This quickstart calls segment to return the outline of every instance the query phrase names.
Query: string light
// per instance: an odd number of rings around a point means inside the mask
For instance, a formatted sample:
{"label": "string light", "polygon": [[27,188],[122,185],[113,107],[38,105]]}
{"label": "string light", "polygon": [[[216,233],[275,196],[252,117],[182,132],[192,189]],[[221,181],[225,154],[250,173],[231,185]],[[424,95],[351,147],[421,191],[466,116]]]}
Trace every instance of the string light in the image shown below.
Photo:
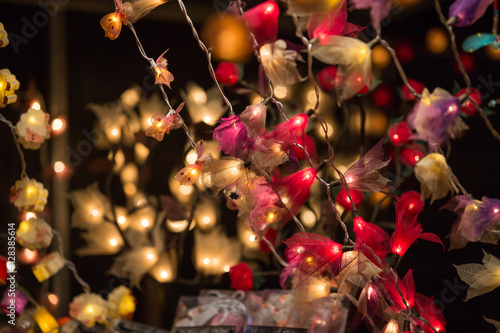
{"label": "string light", "polygon": [[66,168],[66,165],[61,161],[56,161],[54,164],[54,172],[57,172],[55,173],[60,174],[64,172]]}
{"label": "string light", "polygon": [[65,130],[66,126],[66,122],[64,118],[58,117],[52,121],[52,126],[51,124],[52,130],[52,134],[55,135],[62,133]]}
{"label": "string light", "polygon": [[[122,130],[117,128],[112,128],[110,131],[111,136],[114,138],[109,140],[113,142],[118,142],[119,138],[122,134]],[[287,91],[285,87],[281,87],[277,86],[274,91],[277,98],[283,98],[287,96]],[[203,260],[204,265],[215,264],[219,262],[219,258],[206,257]],[[192,193],[192,189],[193,188],[181,185],[179,188],[179,193],[186,195]],[[128,194],[133,193],[131,196],[136,195],[137,189],[133,183],[136,182],[135,176],[133,181],[129,179],[129,184],[125,184],[125,186],[133,186],[135,190],[124,191]],[[161,279],[167,279],[170,275],[167,270],[161,270],[159,274]],[[212,220],[210,216],[204,215],[201,220],[203,224],[209,224]],[[95,209],[91,209],[90,212],[93,217],[101,216],[103,213]],[[312,104],[312,99],[316,100],[316,94],[312,95],[313,91],[311,90],[307,96],[308,101]],[[269,212],[266,219],[275,219],[279,215],[275,212]],[[122,215],[116,218],[118,223],[121,224],[125,223],[127,219]],[[211,123],[217,120],[205,115],[203,119],[206,123]],[[142,219],[140,223],[144,227],[148,227],[151,222],[147,219]],[[264,12],[266,14],[270,14],[273,10],[274,6],[267,6]],[[276,90],[278,87],[283,88],[285,92],[282,97],[280,97]],[[89,304],[84,310],[93,314],[94,310]],[[247,238],[252,242],[256,241],[257,237],[255,235],[251,235]],[[325,285],[320,285],[316,288],[326,291],[329,287]],[[156,256],[150,253],[145,256],[149,260],[153,260]],[[109,243],[113,246],[117,245],[116,239],[110,239]],[[363,55],[368,51],[365,49],[360,49],[359,54]],[[305,260],[309,263],[313,262],[313,257],[309,257]],[[222,270],[229,271],[229,265],[225,265]],[[312,175],[306,174],[303,179],[310,179]],[[288,204],[288,198],[283,198],[283,203]],[[341,249],[334,247],[331,249],[335,252]],[[399,135],[394,135],[392,138],[399,139]],[[420,157],[416,155],[414,158],[417,162]],[[117,22],[117,17],[113,16],[112,20]],[[191,173],[196,174],[198,170],[192,170]],[[58,172],[56,169],[56,165],[54,163],[54,171]],[[311,210],[305,213],[314,214]],[[227,37],[222,31],[221,36]],[[493,211],[498,214],[498,208]],[[138,200],[136,206],[140,206],[139,201]],[[158,72],[159,70],[156,66],[155,70]],[[352,179],[348,179],[348,182],[352,182]],[[348,197],[346,201],[351,202]],[[180,193],[185,190],[187,193]],[[300,119],[296,121],[300,124]],[[452,112],[456,110],[448,110]],[[395,252],[399,252],[397,248]],[[190,189],[189,192],[185,189]],[[369,291],[369,298],[370,296],[370,289]]]}

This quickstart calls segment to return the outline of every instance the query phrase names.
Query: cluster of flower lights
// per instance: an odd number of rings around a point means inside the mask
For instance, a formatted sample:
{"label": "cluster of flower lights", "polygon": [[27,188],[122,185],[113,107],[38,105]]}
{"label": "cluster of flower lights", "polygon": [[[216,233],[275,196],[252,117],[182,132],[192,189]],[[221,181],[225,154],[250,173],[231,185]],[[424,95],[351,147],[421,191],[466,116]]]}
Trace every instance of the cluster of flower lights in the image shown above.
{"label": "cluster of flower lights", "polygon": [[[91,105],[105,134],[99,147],[110,150],[109,158],[113,164],[110,175],[119,175],[127,201],[126,207],[114,205],[108,187],[103,194],[97,183],[71,193],[70,199],[73,205],[72,226],[81,230],[87,245],[77,250],[78,255],[116,255],[110,273],[130,280],[131,286],[138,286],[146,273],[161,283],[170,282],[177,278],[177,251],[164,243],[162,224],[172,236],[194,229],[194,265],[203,275],[218,275],[228,272],[234,289],[253,289],[252,271],[246,263],[239,263],[242,256],[240,242],[227,237],[217,223],[220,219],[217,198],[225,197],[227,209],[238,210],[238,232],[245,248],[271,254],[282,267],[280,282],[284,289],[289,286],[297,299],[305,295],[303,302],[311,302],[328,295],[332,286],[340,296],[359,289],[359,298],[354,302],[367,324],[384,332],[414,331],[443,332],[447,323],[431,298],[416,292],[411,270],[401,280],[396,269],[399,258],[419,239],[444,245],[437,235],[425,232],[417,219],[429,197],[430,204],[451,194],[452,198],[444,207],[459,215],[450,235],[452,249],[464,247],[469,242],[499,241],[500,200],[483,197],[481,201],[472,198],[458,182],[440,149],[447,141],[463,135],[468,128],[460,115],[484,115],[479,90],[471,88],[461,55],[453,50],[467,86],[454,95],[439,87],[429,92],[423,83],[406,78],[400,60],[414,57],[403,45],[394,51],[382,37],[379,23],[389,15],[391,1],[351,1],[355,9],[368,9],[378,36],[367,43],[355,37],[363,28],[348,22],[346,0],[326,1],[284,0],[289,14],[298,27],[300,18],[308,17],[307,34],[298,28],[297,35],[304,45],[294,47],[278,37],[279,6],[271,0],[246,10],[240,1],[233,1],[223,17],[209,22],[204,35],[210,49],[200,40],[181,0],[179,4],[209,62],[209,71],[216,85],[211,94],[193,84],[182,97],[186,100],[173,109],[164,86],[171,87],[175,78],[169,70],[165,52],[155,60],[147,56],[133,25],[166,0],[149,0],[126,2],[115,0],[115,12],[104,16],[100,22],[107,38],[118,39],[123,26],[128,26],[136,39],[141,54],[149,63],[162,97],[142,100],[137,88],[128,89],[114,105]],[[320,111],[321,90],[335,96],[335,103],[347,105],[351,99],[370,93],[373,88],[372,65],[386,67],[392,58],[403,80],[402,99],[415,104],[408,115],[387,128],[388,143],[397,151],[393,158],[413,172],[421,185],[420,192],[397,193],[382,173],[389,163],[379,142],[348,167],[335,166],[330,134],[332,125]],[[106,300],[92,291],[60,251],[51,252],[39,260],[37,251],[49,247],[56,232],[43,218],[48,192],[41,183],[29,178],[24,165],[20,178],[12,187],[9,200],[24,214],[17,230],[18,243],[24,247],[23,262],[32,264],[34,274],[41,283],[67,265],[86,292],[75,297],[69,305],[71,321],[90,327],[132,317],[136,302],[131,289],[121,286],[112,291]],[[139,187],[139,167],[147,163],[150,147],[134,139],[134,134],[141,132],[158,141],[168,140],[168,133],[178,129],[184,130],[189,143],[185,166],[170,177],[169,185],[173,198],[164,196],[158,201]],[[60,116],[51,122],[38,103],[33,103],[15,126],[2,116],[23,149],[38,149],[48,139],[65,131],[66,119]],[[253,55],[258,59],[262,72],[256,101],[237,114],[224,93],[225,89],[241,83],[243,63]],[[387,197],[395,197],[395,228],[391,235],[375,223],[367,222],[358,211],[367,193],[382,194],[379,204]],[[500,267],[499,259],[485,253],[484,265],[472,264],[456,266],[460,277],[469,284],[468,299],[495,289],[500,282],[480,279]],[[471,1],[457,0],[450,6],[449,21],[442,21],[454,41],[453,28],[471,25],[482,16],[491,1],[477,0]],[[290,114],[287,105],[278,100],[286,97],[292,86],[310,80],[314,87],[307,94],[307,111]],[[15,103],[19,83],[7,68],[0,71],[0,108]],[[342,244],[307,229],[323,220],[324,208],[342,229]],[[482,33],[468,38],[463,44],[464,52],[473,52],[484,46],[499,49],[495,26],[493,34]],[[197,141],[181,113],[185,106],[193,124],[203,122],[214,127],[212,141]],[[47,309],[37,305],[32,317],[44,333],[51,332],[60,326]],[[438,29],[428,32],[426,42],[430,52],[439,53],[448,47],[448,36]],[[324,157],[317,153],[314,139],[306,131],[314,126],[320,127],[327,153]],[[285,240],[284,259],[280,254],[279,233],[292,220],[299,231]],[[52,168],[56,176],[63,177],[72,171],[61,161],[55,161]],[[302,53],[307,55],[308,77],[301,77],[296,61],[303,61]],[[318,86],[312,72],[313,60],[327,65],[318,75]],[[325,203],[314,202],[310,192],[319,193],[318,188],[327,193]],[[0,23],[0,48],[8,45],[7,33]],[[387,105],[387,99],[374,91],[374,104]],[[282,119],[270,123],[266,116],[274,109]],[[351,239],[346,218],[350,211],[355,238]],[[57,295],[48,294],[49,304],[58,305]],[[212,54],[220,62],[214,70],[210,61]],[[383,312],[383,316],[376,328],[373,319]],[[132,151],[133,158],[125,158],[125,150]],[[326,322],[319,320],[316,325],[325,326]],[[438,13],[444,18],[437,0]],[[500,137],[489,125],[494,137]],[[228,109],[230,116],[221,119]],[[474,276],[468,273],[474,265]],[[22,314],[24,307],[15,310]]]}

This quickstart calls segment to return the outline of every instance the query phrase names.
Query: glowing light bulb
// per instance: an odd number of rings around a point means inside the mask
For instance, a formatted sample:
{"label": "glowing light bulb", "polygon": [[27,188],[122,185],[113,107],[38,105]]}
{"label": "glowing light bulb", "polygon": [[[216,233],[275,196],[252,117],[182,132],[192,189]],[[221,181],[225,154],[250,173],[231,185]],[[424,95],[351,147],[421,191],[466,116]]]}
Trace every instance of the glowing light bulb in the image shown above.
{"label": "glowing light bulb", "polygon": [[499,212],[500,210],[497,208],[496,207],[493,211],[495,214]]}
{"label": "glowing light bulb", "polygon": [[31,108],[37,110],[41,110],[41,105],[36,101],[34,101],[31,106]]}
{"label": "glowing light bulb", "polygon": [[190,186],[180,185],[179,188],[179,193],[183,195],[189,195],[193,192],[193,188]]}
{"label": "glowing light bulb", "polygon": [[92,305],[88,305],[84,308],[84,312],[86,312],[88,314],[92,314],[94,311],[94,309]]}
{"label": "glowing light bulb", "polygon": [[251,242],[255,242],[257,240],[257,236],[253,234],[249,235],[249,241]]}
{"label": "glowing light bulb", "polygon": [[269,213],[268,216],[267,220],[269,221],[267,222],[272,222],[274,219],[275,215],[273,213]]}
{"label": "glowing light bulb", "polygon": [[110,245],[112,246],[116,246],[118,242],[117,241],[117,240],[113,238],[109,240]]}
{"label": "glowing light bulb", "polygon": [[146,258],[151,261],[154,259],[155,255],[152,253],[150,253],[146,255]]}
{"label": "glowing light bulb", "polygon": [[126,220],[125,216],[120,216],[117,218],[117,222],[121,224],[125,223],[126,221]]}
{"label": "glowing light bulb", "polygon": [[60,118],[55,118],[52,123],[52,130],[56,132],[58,132],[62,130],[64,126],[64,123],[62,119]]}
{"label": "glowing light bulb", "polygon": [[164,270],[160,272],[160,274],[161,278],[166,279],[168,276],[168,272],[167,272]]}
{"label": "glowing light bulb", "polygon": [[113,136],[117,136],[118,134],[118,130],[116,129],[112,129],[111,132],[112,137]]}
{"label": "glowing light bulb", "polygon": [[371,297],[373,293],[373,291],[374,291],[372,286],[369,286],[367,294],[368,294],[368,299],[369,301]]}
{"label": "glowing light bulb", "polygon": [[54,305],[57,305],[59,301],[59,299],[57,295],[53,293],[48,293],[47,297],[49,302]]}
{"label": "glowing light bulb", "polygon": [[205,216],[202,218],[202,222],[205,224],[211,223],[210,222],[210,218],[209,216]]}
{"label": "glowing light bulb", "polygon": [[274,6],[272,5],[268,5],[265,10],[264,13],[264,14],[268,14],[273,12],[274,8]]}
{"label": "glowing light bulb", "polygon": [[313,258],[311,257],[307,257],[306,260],[306,262],[310,264],[311,263],[313,262]]}
{"label": "glowing light bulb", "polygon": [[36,218],[36,214],[32,212],[27,212],[26,215],[26,220],[28,220],[32,218]]}
{"label": "glowing light bulb", "polygon": [[90,212],[92,216],[97,217],[99,215],[99,211],[95,209],[91,209]]}
{"label": "glowing light bulb", "polygon": [[141,225],[145,228],[147,228],[148,227],[150,223],[148,219],[145,219],[141,220]]}
{"label": "glowing light bulb", "polygon": [[24,250],[24,255],[27,260],[28,261],[32,261],[37,257],[37,253],[36,251],[32,251],[26,248]]}
{"label": "glowing light bulb", "polygon": [[65,171],[66,166],[65,165],[62,161],[56,161],[54,164],[54,168],[53,166],[54,172],[55,172],[59,174]]}
{"label": "glowing light bulb", "polygon": [[203,261],[204,266],[205,265],[209,265],[210,261],[210,259],[208,258],[204,258]]}
{"label": "glowing light bulb", "polygon": [[227,265],[223,267],[224,272],[226,272],[226,273],[230,271],[230,267]]}
{"label": "glowing light bulb", "polygon": [[186,158],[186,162],[189,164],[193,164],[195,163],[197,159],[197,155],[194,151],[190,151],[187,155]]}

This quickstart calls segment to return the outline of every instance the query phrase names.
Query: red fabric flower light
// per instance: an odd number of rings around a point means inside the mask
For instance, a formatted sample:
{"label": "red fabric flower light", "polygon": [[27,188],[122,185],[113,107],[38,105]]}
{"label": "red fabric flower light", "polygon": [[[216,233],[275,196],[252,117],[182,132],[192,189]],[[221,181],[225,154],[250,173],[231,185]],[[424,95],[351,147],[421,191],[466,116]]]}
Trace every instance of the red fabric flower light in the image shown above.
{"label": "red fabric flower light", "polygon": [[277,35],[279,12],[279,6],[273,1],[266,1],[246,11],[242,17],[255,37],[259,46],[276,41]]}
{"label": "red fabric flower light", "polygon": [[409,191],[404,193],[403,193],[399,199],[400,206],[403,214],[410,216],[415,216],[421,213],[424,209],[425,201],[421,197],[420,193],[413,191]]}
{"label": "red fabric flower light", "polygon": [[[277,230],[270,227],[265,230],[263,237],[267,239],[271,244],[274,244],[276,240],[279,233],[278,230]],[[271,252],[271,250],[265,241],[261,239],[259,244],[260,248],[261,253],[267,253]]]}
{"label": "red fabric flower light", "polygon": [[414,52],[412,46],[408,43],[404,42],[400,42],[394,46],[394,49],[396,53],[397,57],[400,61],[400,62],[405,63],[412,61],[414,58]]}
{"label": "red fabric flower light", "polygon": [[[409,101],[415,101],[417,100],[416,96],[411,93],[407,85],[403,84],[401,93],[404,100]],[[415,93],[421,94],[426,86],[424,84],[420,82],[410,78],[408,81],[409,85],[417,92]]]}
{"label": "red fabric flower light", "polygon": [[314,274],[336,274],[343,253],[341,245],[325,237],[313,233],[303,232],[298,232],[289,239],[283,242],[287,245],[285,256],[290,265],[283,269],[280,278],[280,283],[283,288],[286,280],[291,273],[297,278],[297,286],[306,279]]}
{"label": "red fabric flower light", "polygon": [[[366,222],[362,217],[358,216],[359,217],[354,218],[354,231],[356,235],[356,241],[355,250],[362,250],[365,245],[371,248],[373,251],[383,262],[388,253],[390,253],[390,238],[388,234],[380,227],[372,223]],[[371,257],[370,253],[366,250],[365,255],[370,258]]]}
{"label": "red fabric flower light", "polygon": [[363,29],[361,26],[347,22],[347,1],[342,1],[340,5],[335,6],[326,14],[322,12],[311,15],[308,22],[308,34],[310,38],[318,38],[321,44],[322,43],[326,42],[327,36],[338,35],[354,37]]}
{"label": "red fabric flower light", "polygon": [[215,76],[219,83],[232,86],[238,82],[241,76],[241,71],[238,65],[234,63],[228,62],[221,62],[217,67],[215,71]]}
{"label": "red fabric flower light", "polygon": [[277,180],[271,183],[281,199],[281,203],[276,204],[279,206],[286,206],[290,211],[287,210],[283,217],[281,222],[284,223],[288,222],[292,217],[299,213],[302,206],[310,195],[310,188],[316,178],[316,172],[313,168],[308,168]]}
{"label": "red fabric flower light", "polygon": [[[300,145],[306,150],[309,155],[309,156],[313,162],[316,162],[318,158],[314,139],[305,133],[303,137],[298,137],[296,143]],[[297,146],[293,146],[293,150],[297,159],[301,160],[306,159],[306,155],[303,149],[302,149]]]}
{"label": "red fabric flower light", "polygon": [[413,142],[410,146],[402,148],[401,151],[401,162],[406,165],[412,167],[414,167],[416,163],[426,155],[426,151],[424,147],[418,144],[414,143]]}
{"label": "red fabric flower light", "polygon": [[[346,192],[343,187],[337,195],[336,198],[337,203],[343,207],[346,211],[350,211],[353,210],[351,200]],[[364,196],[362,192],[357,190],[350,189],[349,191],[353,202],[356,208],[357,209],[359,205],[363,202],[364,198]]]}
{"label": "red fabric flower light", "polygon": [[398,282],[398,286],[402,293],[405,301],[403,299],[399,293],[395,285],[395,281],[393,275],[385,272],[380,281],[386,290],[387,292],[387,296],[392,300],[394,304],[392,307],[393,311],[398,312],[406,309],[405,300],[407,304],[411,309],[415,304],[415,285],[413,277],[412,270],[409,270],[401,280],[397,275]]}
{"label": "red fabric flower light", "polygon": [[[434,302],[433,297],[429,297],[425,295],[419,293],[415,293],[415,307],[421,317],[426,319],[436,332],[445,332],[446,320],[441,310],[438,305]],[[426,323],[422,322],[421,321],[420,327],[426,333],[435,333]]]}
{"label": "red fabric flower light", "polygon": [[320,87],[324,90],[328,92],[334,92],[337,84],[341,83],[336,81],[337,73],[337,67],[335,66],[330,66],[323,69],[318,72],[318,80]]}
{"label": "red fabric flower light", "polygon": [[[472,99],[476,104],[480,106],[481,104],[482,98],[481,94],[478,89],[472,87],[470,91],[470,94],[468,99],[462,104],[460,112],[466,115],[473,116],[477,114],[478,110],[476,106],[471,100]],[[463,89],[454,95],[459,98],[464,95],[466,94],[466,88]]]}
{"label": "red fabric flower light", "polygon": [[296,142],[305,142],[305,131],[308,121],[308,116],[305,114],[299,114],[285,122],[275,126],[274,130],[266,134],[262,135],[256,140],[252,155],[253,160],[262,168],[272,170],[277,166],[287,161],[289,151]]}
{"label": "red fabric flower light", "polygon": [[409,142],[411,137],[412,133],[407,124],[406,121],[400,121],[402,122],[397,122],[392,124],[389,128],[388,130],[388,134],[389,138],[394,146],[400,146]]}
{"label": "red fabric flower light", "polygon": [[229,271],[229,275],[231,282],[230,288],[233,289],[247,291],[253,289],[253,275],[252,271],[249,266],[245,263],[240,263],[231,267]]}
{"label": "red fabric flower light", "polygon": [[393,103],[393,98],[394,94],[392,88],[387,84],[380,84],[375,90],[373,93],[372,97],[374,104],[380,107],[386,107]]}
{"label": "red fabric flower light", "polygon": [[1,256],[0,257],[0,285],[2,285],[6,284],[7,272],[7,260],[5,257]]}
{"label": "red fabric flower light", "polygon": [[438,236],[433,233],[422,233],[423,230],[421,225],[417,220],[417,215],[411,215],[407,213],[409,206],[406,205],[407,201],[399,201],[396,205],[396,227],[394,232],[391,237],[390,243],[392,252],[400,256],[404,255],[410,246],[418,239],[423,239],[441,244],[444,251],[444,245]]}

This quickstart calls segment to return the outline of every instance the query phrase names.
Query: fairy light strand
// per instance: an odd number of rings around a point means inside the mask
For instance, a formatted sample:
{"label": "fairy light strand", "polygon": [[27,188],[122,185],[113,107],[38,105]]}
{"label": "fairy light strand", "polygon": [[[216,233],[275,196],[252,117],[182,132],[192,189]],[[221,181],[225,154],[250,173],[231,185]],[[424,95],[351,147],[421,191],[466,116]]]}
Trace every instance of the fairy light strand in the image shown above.
{"label": "fairy light strand", "polygon": [[11,130],[14,140],[21,162],[21,178],[25,178],[30,179],[27,175],[26,170],[27,166],[23,151],[21,147],[15,131],[16,131],[16,127],[8,120],[2,115],[4,114],[0,114],[0,121],[1,121],[8,125],[8,126]]}
{"label": "fairy light strand", "polygon": [[[253,53],[260,65],[262,62],[260,55],[258,51],[258,43],[256,38],[252,31],[248,28],[248,24],[245,20],[244,22],[248,29],[248,33],[253,45]],[[267,81],[269,85],[269,98],[274,101],[274,90],[273,85],[268,74],[265,70],[264,73],[267,79]],[[242,18],[244,14],[241,0],[237,0],[238,13]]]}
{"label": "fairy light strand", "polygon": [[178,0],[179,6],[186,19],[186,20],[192,31],[192,33],[199,46],[206,55],[208,64],[208,69],[210,74],[216,85],[216,86],[229,110],[230,114],[234,115],[233,107],[228,99],[225,95],[215,75],[215,71],[212,64],[211,59],[212,58],[211,53],[209,50],[200,38],[198,33],[190,17],[187,12],[187,10],[182,0]]}
{"label": "fairy light strand", "polygon": [[[153,71],[157,66],[153,58],[148,57],[137,34],[135,29],[131,23],[127,21],[129,27],[133,34],[140,53],[144,59],[146,59],[150,64]],[[158,84],[163,97],[165,101],[169,108],[169,112],[175,112],[171,105],[168,97],[162,84]],[[189,130],[185,124],[184,119],[183,122],[183,129],[188,139],[189,143],[193,149],[196,149],[196,144],[190,135]],[[176,114],[178,116],[183,119],[180,115]]]}
{"label": "fairy light strand", "polygon": [[64,259],[65,266],[72,272],[73,276],[78,283],[82,286],[82,288],[85,292],[86,293],[90,293],[91,289],[88,283],[83,280],[78,273],[75,264],[71,261],[65,258],[64,257],[64,244],[60,233],[52,228],[52,232],[56,239],[58,244],[58,251],[60,254]]}
{"label": "fairy light strand", "polygon": [[412,94],[419,99],[421,98],[421,94],[417,93],[413,87],[409,84],[408,79],[404,70],[398,58],[394,49],[390,46],[388,42],[383,39],[380,39],[380,43],[390,54],[393,60],[397,70],[403,82],[408,88],[411,93]]}
{"label": "fairy light strand", "polygon": [[455,35],[453,31],[453,27],[450,21],[456,18],[452,18],[447,21],[442,12],[441,6],[438,0],[434,0],[436,11],[442,24],[445,26],[448,32],[450,39],[452,51],[466,85],[466,93],[463,98],[463,102],[470,98],[471,85],[471,81],[466,71],[457,48]]}
{"label": "fairy light strand", "polygon": [[306,47],[307,53],[308,77],[312,84],[315,92],[316,102],[314,107],[314,111],[318,111],[320,99],[320,94],[318,85],[316,81],[314,80],[314,76],[312,70],[313,57],[312,54],[312,44],[310,40],[305,36],[301,29],[299,20],[297,16],[293,10],[293,6],[289,0],[285,0],[286,4],[291,10],[289,15],[291,16],[294,24],[296,28],[296,35]]}

